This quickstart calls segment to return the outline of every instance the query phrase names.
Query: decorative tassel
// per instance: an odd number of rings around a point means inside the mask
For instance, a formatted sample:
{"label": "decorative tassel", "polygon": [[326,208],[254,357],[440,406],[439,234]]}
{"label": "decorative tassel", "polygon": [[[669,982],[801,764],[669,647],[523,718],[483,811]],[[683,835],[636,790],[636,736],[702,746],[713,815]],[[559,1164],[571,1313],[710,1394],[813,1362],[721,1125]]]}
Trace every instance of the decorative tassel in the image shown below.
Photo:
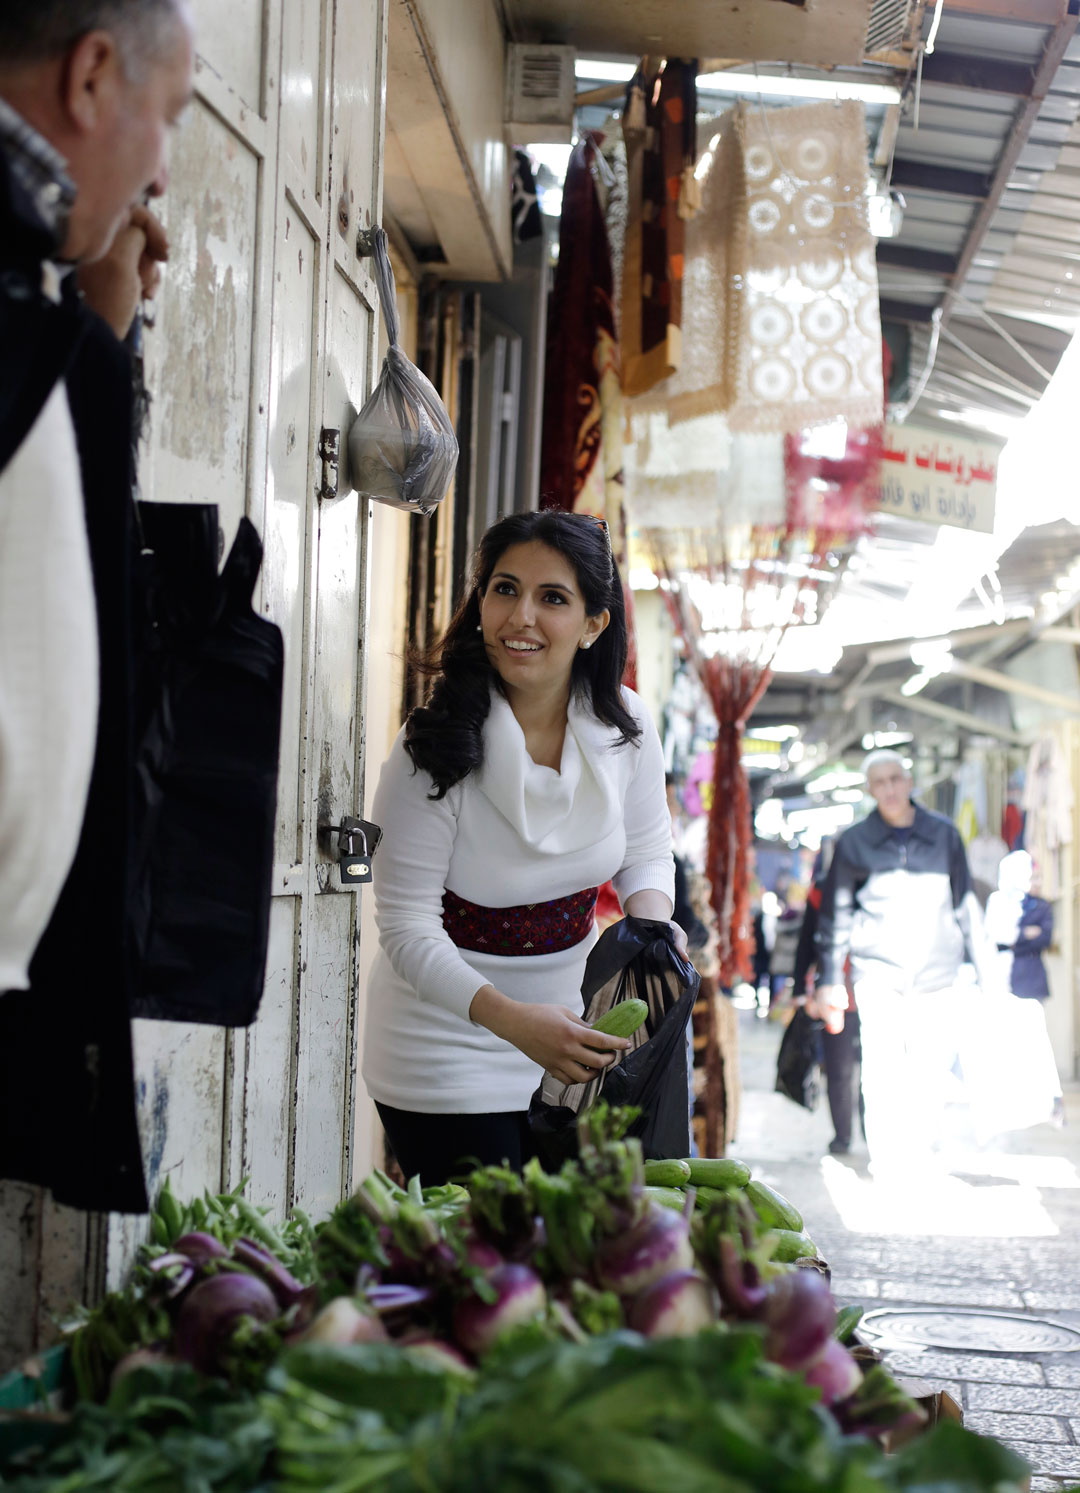
{"label": "decorative tassel", "polygon": [[684,167],[681,177],[676,209],[678,217],[683,220],[689,220],[695,217],[702,205],[702,192],[701,185],[695,175],[695,166],[688,164]]}

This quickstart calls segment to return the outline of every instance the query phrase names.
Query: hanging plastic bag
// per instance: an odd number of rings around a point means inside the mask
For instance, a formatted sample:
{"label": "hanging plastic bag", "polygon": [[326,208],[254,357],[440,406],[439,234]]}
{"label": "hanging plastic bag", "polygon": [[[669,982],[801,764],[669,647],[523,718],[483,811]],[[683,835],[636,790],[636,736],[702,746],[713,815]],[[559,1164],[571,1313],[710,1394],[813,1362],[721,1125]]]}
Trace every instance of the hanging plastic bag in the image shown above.
{"label": "hanging plastic bag", "polygon": [[411,512],[429,515],[443,499],[455,474],[459,447],[449,416],[434,386],[405,355],[398,344],[399,329],[393,276],[384,229],[373,229],[374,272],[389,344],[378,383],[349,430],[347,445],[350,481],[361,495]]}
{"label": "hanging plastic bag", "polygon": [[778,1055],[775,1091],[809,1110],[813,1110],[819,1102],[821,1085],[820,1066],[822,1061],[821,1039],[824,1023],[809,1016],[804,1006],[799,1005],[784,1031]]}
{"label": "hanging plastic bag", "polygon": [[583,981],[584,1019],[591,1024],[624,999],[640,998],[650,1007],[646,1021],[630,1039],[631,1045],[620,1062],[604,1069],[591,1082],[566,1085],[547,1073],[529,1105],[529,1123],[542,1161],[552,1167],[577,1154],[577,1121],[601,1096],[612,1106],[633,1105],[642,1111],[627,1133],[640,1139],[645,1157],[668,1158],[690,1155],[686,1029],[701,982],[697,971],[676,952],[670,924],[627,916],[604,931],[588,957]]}

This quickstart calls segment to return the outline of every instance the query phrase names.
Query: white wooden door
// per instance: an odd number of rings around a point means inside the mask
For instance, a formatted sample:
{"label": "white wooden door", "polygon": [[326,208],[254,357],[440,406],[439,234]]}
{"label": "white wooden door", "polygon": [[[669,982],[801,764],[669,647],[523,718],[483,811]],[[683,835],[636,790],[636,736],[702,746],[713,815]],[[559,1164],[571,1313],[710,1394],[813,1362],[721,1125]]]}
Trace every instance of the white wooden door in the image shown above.
{"label": "white wooden door", "polygon": [[[146,338],[153,429],[140,471],[148,500],[217,502],[226,551],[245,511],[264,537],[265,555],[257,602],[285,636],[285,690],[270,945],[265,996],[257,1023],[243,1032],[149,1021],[136,1022],[136,1068],[148,1185],[154,1193],[167,1175],[180,1196],[249,1178],[248,1196],[282,1211],[296,1200],[315,1213],[330,1208],[350,1185],[357,1030],[357,892],[343,892],[316,829],[363,808],[363,709],[369,508],[353,493],[318,499],[322,470],[315,451],[323,426],[342,431],[369,390],[374,362],[377,299],[367,263],[356,255],[356,230],[378,220],[388,0],[194,0],[198,57],[194,106],[175,142],[169,189],[162,205],[172,249],[155,325]],[[113,1217],[107,1225],[53,1205],[34,1190],[0,1186],[0,1351],[31,1347],[46,1332],[45,1315],[120,1279],[146,1220]]]}

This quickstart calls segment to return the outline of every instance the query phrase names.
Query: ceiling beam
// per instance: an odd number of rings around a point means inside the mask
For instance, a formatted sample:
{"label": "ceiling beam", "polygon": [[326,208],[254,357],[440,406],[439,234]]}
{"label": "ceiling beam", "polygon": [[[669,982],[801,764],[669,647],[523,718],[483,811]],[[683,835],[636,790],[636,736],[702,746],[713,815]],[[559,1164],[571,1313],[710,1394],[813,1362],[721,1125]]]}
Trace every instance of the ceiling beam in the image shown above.
{"label": "ceiling beam", "polygon": [[927,324],[932,320],[933,310],[932,306],[906,302],[883,297],[880,301],[880,315],[882,320],[915,324]]}
{"label": "ceiling beam", "polygon": [[1065,13],[1054,25],[1036,70],[1029,96],[1019,108],[994,171],[989,191],[977,212],[960,255],[954,278],[942,301],[942,326],[950,319],[958,304],[956,294],[961,290],[997,211],[1016,164],[1024,148],[1060,65],[1076,32],[1078,16]]}
{"label": "ceiling beam", "polygon": [[880,240],[877,245],[877,260],[879,264],[950,276],[954,273],[957,265],[957,256],[949,253],[902,244],[891,240]]}
{"label": "ceiling beam", "polygon": [[1030,95],[1036,72],[1030,64],[994,58],[969,56],[964,54],[937,51],[923,58],[922,82],[1025,98]]}
{"label": "ceiling beam", "polygon": [[983,667],[971,662],[954,658],[947,672],[1005,693],[1014,693],[1074,715],[1080,715],[1080,700],[988,668]]}
{"label": "ceiling beam", "polygon": [[899,693],[884,692],[875,696],[878,700],[896,707],[921,713],[968,730],[975,734],[992,735],[1019,746],[1028,745],[1028,739],[1025,735],[968,713],[916,695],[907,697]]}
{"label": "ceiling beam", "polygon": [[945,10],[952,13],[977,15],[980,19],[992,19],[1022,21],[1030,24],[1055,25],[1066,15],[1067,0],[946,0]]}
{"label": "ceiling beam", "polygon": [[958,168],[949,167],[913,160],[898,156],[894,163],[891,185],[895,187],[963,197],[979,200],[986,197],[992,186],[992,178],[984,173]]}

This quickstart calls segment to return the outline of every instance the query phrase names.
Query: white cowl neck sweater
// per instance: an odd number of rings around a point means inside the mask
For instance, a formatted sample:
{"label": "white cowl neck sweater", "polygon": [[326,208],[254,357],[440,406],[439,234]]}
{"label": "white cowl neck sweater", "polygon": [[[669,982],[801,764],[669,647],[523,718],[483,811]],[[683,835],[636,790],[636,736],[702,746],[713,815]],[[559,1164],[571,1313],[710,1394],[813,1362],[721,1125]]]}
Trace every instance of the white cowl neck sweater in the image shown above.
{"label": "white cowl neck sweater", "polygon": [[368,984],[363,1076],[373,1099],[397,1108],[426,1113],[481,1113],[525,1110],[543,1071],[514,1047],[468,1019],[472,997],[488,982],[513,999],[583,1010],[580,991],[586,958],[596,939],[595,929],[569,950],[510,958],[457,948],[442,925],[444,889],[483,907],[512,907],[554,900],[612,880],[621,901],[640,889],[655,888],[674,900],[674,873],[662,751],[654,725],[637,695],[624,688],[624,702],[643,730],[638,743],[619,744],[616,731],[599,723],[581,697],[571,701],[559,772],[535,763],[527,753],[524,735],[506,699],[495,690],[484,730],[484,764],[439,800],[429,799],[433,780],[411,764],[401,731],[380,776],[372,814],[385,833],[372,867],[380,945]]}

